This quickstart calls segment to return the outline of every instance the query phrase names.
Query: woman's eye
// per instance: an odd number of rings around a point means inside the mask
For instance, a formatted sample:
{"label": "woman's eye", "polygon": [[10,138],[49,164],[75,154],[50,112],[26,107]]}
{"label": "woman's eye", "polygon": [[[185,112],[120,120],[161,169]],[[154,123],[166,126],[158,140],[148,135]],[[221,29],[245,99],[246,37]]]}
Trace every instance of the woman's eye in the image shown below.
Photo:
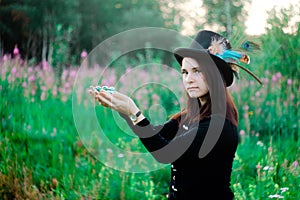
{"label": "woman's eye", "polygon": [[185,71],[180,72],[183,74],[187,74],[187,72]]}
{"label": "woman's eye", "polygon": [[201,73],[201,72],[198,68],[197,70],[196,68],[195,73]]}

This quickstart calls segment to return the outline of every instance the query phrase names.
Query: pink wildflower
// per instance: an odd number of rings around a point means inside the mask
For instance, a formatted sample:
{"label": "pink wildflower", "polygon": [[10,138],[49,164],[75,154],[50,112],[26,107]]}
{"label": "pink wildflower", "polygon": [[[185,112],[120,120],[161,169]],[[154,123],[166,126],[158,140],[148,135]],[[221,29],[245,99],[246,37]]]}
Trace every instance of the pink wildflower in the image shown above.
{"label": "pink wildflower", "polygon": [[48,62],[47,61],[43,61],[42,64],[42,66],[43,70],[47,71],[49,68]]}
{"label": "pink wildflower", "polygon": [[41,94],[40,98],[42,101],[46,100],[46,92],[44,90]]}
{"label": "pink wildflower", "polygon": [[19,49],[17,48],[17,44],[14,48],[13,53],[15,55],[19,55]]}
{"label": "pink wildflower", "polygon": [[23,82],[22,85],[23,88],[26,88],[27,84],[26,82]]}
{"label": "pink wildflower", "polygon": [[250,106],[246,105],[242,108],[247,111],[248,109],[249,111],[249,107]]}
{"label": "pink wildflower", "polygon": [[126,72],[124,73],[129,73],[132,69],[128,67],[127,69],[126,67]]}
{"label": "pink wildflower", "polygon": [[243,136],[247,133],[243,130],[241,130],[239,134],[241,135],[239,136]]}
{"label": "pink wildflower", "polygon": [[62,74],[62,78],[61,76],[62,80],[65,80],[68,74],[68,71],[66,70],[64,70]]}
{"label": "pink wildflower", "polygon": [[272,81],[275,82],[277,81],[277,76],[275,75],[272,76]]}
{"label": "pink wildflower", "polygon": [[64,89],[69,89],[70,87],[70,83],[68,82],[66,82],[64,86],[66,88]]}
{"label": "pink wildflower", "polygon": [[31,95],[35,95],[36,93],[35,89],[32,89],[31,91]]}
{"label": "pink wildflower", "polygon": [[297,167],[299,163],[298,163],[297,159],[296,161],[294,161],[292,165],[295,167]]}
{"label": "pink wildflower", "polygon": [[31,75],[28,80],[30,82],[32,82],[36,80],[35,76],[33,75]]}
{"label": "pink wildflower", "polygon": [[47,89],[47,87],[45,86],[41,86],[41,90],[44,91],[48,90]]}
{"label": "pink wildflower", "polygon": [[276,76],[278,79],[282,77],[280,76],[282,76],[280,72],[278,72],[277,71]]}
{"label": "pink wildflower", "polygon": [[71,70],[70,73],[70,77],[75,77],[77,73],[77,71],[75,70]]}
{"label": "pink wildflower", "polygon": [[52,91],[52,95],[55,96],[57,95],[57,88],[58,87],[54,86]]}
{"label": "pink wildflower", "polygon": [[266,75],[269,75],[270,73],[267,69],[265,72]]}
{"label": "pink wildflower", "polygon": [[260,169],[262,167],[259,162],[256,166],[257,169]]}
{"label": "pink wildflower", "polygon": [[264,78],[262,79],[264,83],[268,83],[269,81],[269,79],[268,78]]}
{"label": "pink wildflower", "polygon": [[4,55],[2,58],[2,59],[4,62],[8,60],[9,59],[7,55]]}
{"label": "pink wildflower", "polygon": [[292,80],[290,79],[288,79],[287,82],[288,85],[291,85],[292,84]]}
{"label": "pink wildflower", "polygon": [[86,50],[82,51],[81,56],[82,59],[86,58],[87,56],[88,55],[86,51],[84,51]]}
{"label": "pink wildflower", "polygon": [[16,67],[13,67],[11,71],[11,72],[13,75],[16,74],[17,70]]}
{"label": "pink wildflower", "polygon": [[291,100],[294,100],[295,96],[294,94],[291,94],[290,97]]}
{"label": "pink wildflower", "polygon": [[33,68],[32,67],[28,67],[28,73],[29,73],[33,72]]}

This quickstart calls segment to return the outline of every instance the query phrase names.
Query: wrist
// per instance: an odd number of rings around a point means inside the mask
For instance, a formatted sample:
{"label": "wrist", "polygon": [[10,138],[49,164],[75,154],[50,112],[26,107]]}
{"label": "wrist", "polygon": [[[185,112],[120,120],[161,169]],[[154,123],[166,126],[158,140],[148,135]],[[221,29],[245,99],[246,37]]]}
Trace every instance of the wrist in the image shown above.
{"label": "wrist", "polygon": [[133,123],[137,122],[138,119],[141,115],[142,114],[140,110],[136,110],[138,111],[131,112],[131,114],[129,116],[131,120]]}

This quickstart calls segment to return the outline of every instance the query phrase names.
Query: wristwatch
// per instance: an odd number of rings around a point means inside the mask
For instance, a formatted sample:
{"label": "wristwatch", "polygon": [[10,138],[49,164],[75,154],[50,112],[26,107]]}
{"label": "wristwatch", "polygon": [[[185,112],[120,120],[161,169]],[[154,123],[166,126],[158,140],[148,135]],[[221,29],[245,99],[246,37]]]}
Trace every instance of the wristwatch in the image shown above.
{"label": "wristwatch", "polygon": [[141,111],[139,111],[135,114],[131,114],[130,117],[130,119],[134,122],[136,122],[138,117],[141,115]]}

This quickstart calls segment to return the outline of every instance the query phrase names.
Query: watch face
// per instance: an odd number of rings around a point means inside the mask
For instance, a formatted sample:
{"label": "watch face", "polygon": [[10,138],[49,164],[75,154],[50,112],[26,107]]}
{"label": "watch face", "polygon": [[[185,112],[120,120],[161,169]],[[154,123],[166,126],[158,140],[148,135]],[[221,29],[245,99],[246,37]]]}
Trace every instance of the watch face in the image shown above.
{"label": "watch face", "polygon": [[130,117],[130,118],[132,121],[136,121],[137,119],[136,115],[132,114]]}
{"label": "watch face", "polygon": [[135,122],[136,120],[137,122],[137,118],[141,115],[141,111],[139,111],[135,114],[131,114],[130,116],[130,119]]}

